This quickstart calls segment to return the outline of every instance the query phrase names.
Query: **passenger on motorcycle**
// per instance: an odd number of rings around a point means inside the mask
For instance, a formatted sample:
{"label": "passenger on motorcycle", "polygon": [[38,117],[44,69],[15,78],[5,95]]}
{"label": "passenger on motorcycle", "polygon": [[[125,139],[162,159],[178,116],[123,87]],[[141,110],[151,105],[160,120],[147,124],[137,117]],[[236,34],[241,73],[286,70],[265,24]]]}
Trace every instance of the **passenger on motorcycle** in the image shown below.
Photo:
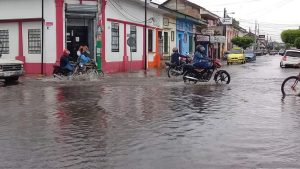
{"label": "passenger on motorcycle", "polygon": [[188,56],[186,56],[179,54],[178,49],[179,48],[174,47],[172,50],[173,52],[171,56],[171,63],[173,63],[177,65],[178,67],[181,63],[180,58],[188,58]]}
{"label": "passenger on motorcycle", "polygon": [[207,69],[211,67],[212,65],[211,59],[208,57],[207,56],[205,52],[205,48],[201,45],[198,45],[196,48],[195,54],[194,55],[193,62],[192,62],[194,67],[197,69]]}
{"label": "passenger on motorcycle", "polygon": [[61,69],[62,69],[68,72],[69,74],[73,72],[73,67],[70,63],[70,57],[69,59],[70,51],[68,49],[64,49],[63,54],[60,59],[60,65]]}
{"label": "passenger on motorcycle", "polygon": [[83,47],[80,47],[79,52],[77,53],[79,57],[79,62],[81,66],[83,66],[91,61],[91,59],[85,55],[85,52]]}

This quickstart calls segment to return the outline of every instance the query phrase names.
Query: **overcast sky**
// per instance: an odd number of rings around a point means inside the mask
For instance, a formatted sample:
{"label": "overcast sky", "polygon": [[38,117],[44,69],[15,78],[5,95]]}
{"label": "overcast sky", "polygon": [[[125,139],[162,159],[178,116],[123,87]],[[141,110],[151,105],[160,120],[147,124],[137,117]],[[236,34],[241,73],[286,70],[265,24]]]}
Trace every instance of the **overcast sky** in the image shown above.
{"label": "overcast sky", "polygon": [[[280,34],[282,30],[289,29],[298,29],[300,25],[300,0],[225,0],[189,0],[201,6],[220,16],[223,16],[223,12],[225,7],[227,9],[228,13],[235,12],[235,14],[229,14],[233,17],[240,21],[240,25],[244,28],[248,30],[251,28],[252,32],[254,32],[255,26],[255,21],[256,19],[260,27],[260,34],[268,35],[274,40],[281,42]],[[152,0],[161,3],[166,0]]]}

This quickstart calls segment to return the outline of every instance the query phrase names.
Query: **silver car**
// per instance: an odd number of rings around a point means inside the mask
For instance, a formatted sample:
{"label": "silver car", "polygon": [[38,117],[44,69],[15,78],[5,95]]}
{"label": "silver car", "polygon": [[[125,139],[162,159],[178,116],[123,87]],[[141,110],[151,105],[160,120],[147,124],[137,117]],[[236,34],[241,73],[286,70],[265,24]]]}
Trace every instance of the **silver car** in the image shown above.
{"label": "silver car", "polygon": [[299,67],[300,65],[300,51],[298,50],[286,50],[281,60],[280,65],[281,68],[286,67]]}

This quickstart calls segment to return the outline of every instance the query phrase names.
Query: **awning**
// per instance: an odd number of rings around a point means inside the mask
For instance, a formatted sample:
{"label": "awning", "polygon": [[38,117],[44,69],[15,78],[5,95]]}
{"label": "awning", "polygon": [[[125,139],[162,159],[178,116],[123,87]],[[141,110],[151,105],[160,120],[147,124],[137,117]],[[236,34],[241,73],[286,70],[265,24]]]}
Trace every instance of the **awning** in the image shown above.
{"label": "awning", "polygon": [[86,13],[97,13],[98,11],[98,6],[96,5],[88,5],[72,4],[66,4],[66,12],[75,13],[77,12],[78,14],[78,12],[83,13],[81,12]]}
{"label": "awning", "polygon": [[72,18],[72,17],[81,18],[95,18],[97,13],[98,13],[98,6],[96,5],[88,5],[72,4],[66,4],[66,16]]}

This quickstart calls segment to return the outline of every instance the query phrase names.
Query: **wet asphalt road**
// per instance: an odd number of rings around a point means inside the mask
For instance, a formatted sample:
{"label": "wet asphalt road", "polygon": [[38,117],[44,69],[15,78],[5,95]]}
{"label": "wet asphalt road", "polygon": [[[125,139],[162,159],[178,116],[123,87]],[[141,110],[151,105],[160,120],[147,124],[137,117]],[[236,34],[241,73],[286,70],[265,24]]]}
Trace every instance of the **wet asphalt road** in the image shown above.
{"label": "wet asphalt road", "polygon": [[61,168],[84,169],[88,168],[115,169],[172,169],[222,168],[300,168],[300,98],[293,96],[282,98],[280,86],[285,77],[298,74],[299,69],[279,69],[280,56],[262,56],[257,58],[256,62],[243,65],[223,66],[231,75],[231,85],[216,85],[212,82],[199,84],[184,84],[181,79],[168,79],[165,71],[159,72],[151,71],[146,76],[142,73],[108,75],[99,81],[61,81],[48,78],[38,79],[34,77],[28,77],[22,78],[20,84],[4,86],[0,81],[0,168],[8,169],[13,168],[36,169]]}

